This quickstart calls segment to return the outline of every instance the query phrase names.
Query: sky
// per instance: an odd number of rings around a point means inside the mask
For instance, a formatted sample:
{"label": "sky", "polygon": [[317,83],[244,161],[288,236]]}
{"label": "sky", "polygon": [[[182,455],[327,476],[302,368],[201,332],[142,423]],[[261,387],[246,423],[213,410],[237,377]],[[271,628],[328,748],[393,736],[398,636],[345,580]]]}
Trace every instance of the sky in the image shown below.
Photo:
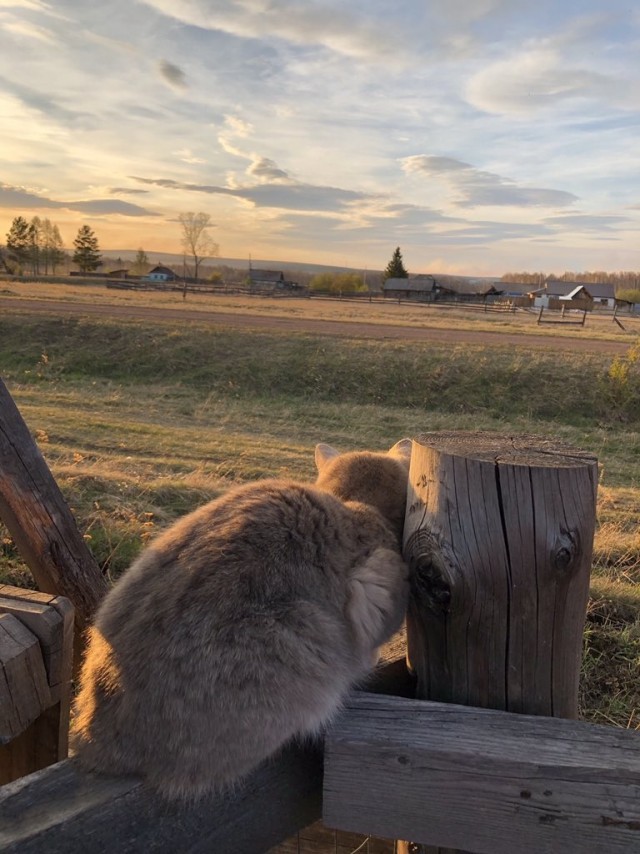
{"label": "sky", "polygon": [[0,243],[15,216],[50,218],[70,248],[80,225],[89,224],[103,249],[181,252],[181,212],[208,212],[221,257],[267,259],[382,270],[398,245],[409,273],[450,272],[472,275],[501,275],[508,271],[640,270],[640,5],[614,0],[281,0],[0,0]]}

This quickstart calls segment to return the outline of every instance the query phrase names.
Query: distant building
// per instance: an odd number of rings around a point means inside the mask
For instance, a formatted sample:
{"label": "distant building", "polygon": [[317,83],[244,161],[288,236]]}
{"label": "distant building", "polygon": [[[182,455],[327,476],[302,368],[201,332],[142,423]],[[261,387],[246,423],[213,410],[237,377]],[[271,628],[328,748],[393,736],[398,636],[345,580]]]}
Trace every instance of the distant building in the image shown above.
{"label": "distant building", "polygon": [[385,297],[420,301],[431,301],[451,299],[456,300],[475,300],[502,294],[499,282],[492,278],[484,277],[472,277],[431,274],[421,274],[407,278],[389,278],[383,284],[383,292]]}
{"label": "distant building", "polygon": [[569,282],[561,280],[548,280],[545,284],[546,294],[550,297],[555,297],[563,301],[579,299],[587,299],[595,306],[615,309],[616,299],[614,285],[610,283],[588,282]]}
{"label": "distant building", "polygon": [[251,288],[268,290],[300,290],[300,284],[287,280],[282,271],[275,271],[256,269],[253,268],[249,270],[249,285]]}
{"label": "distant building", "polygon": [[170,268],[160,265],[158,265],[148,272],[144,278],[146,280],[158,282],[170,282],[175,281],[179,278]]}
{"label": "distant building", "polygon": [[416,300],[429,301],[433,299],[435,292],[435,279],[430,275],[418,275],[408,278],[389,278],[384,281],[383,286],[383,293],[385,297],[399,299],[411,299]]}

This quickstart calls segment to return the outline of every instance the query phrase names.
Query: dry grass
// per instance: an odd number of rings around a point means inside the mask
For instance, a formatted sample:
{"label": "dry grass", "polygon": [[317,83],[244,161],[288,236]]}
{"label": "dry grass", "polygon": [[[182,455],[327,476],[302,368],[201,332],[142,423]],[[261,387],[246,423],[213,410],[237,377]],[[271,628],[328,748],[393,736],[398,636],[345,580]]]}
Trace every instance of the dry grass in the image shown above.
{"label": "dry grass", "polygon": [[[592,595],[586,632],[582,708],[589,719],[637,727],[640,704],[640,488],[640,436],[635,408],[619,413],[598,405],[608,375],[607,364],[568,354],[556,358],[523,353],[499,354],[484,348],[448,350],[297,337],[291,339],[248,333],[218,333],[168,325],[155,329],[134,324],[86,323],[0,318],[0,369],[59,483],[100,565],[116,578],[155,531],[238,482],[269,476],[313,477],[313,444],[325,440],[343,449],[388,447],[399,438],[429,430],[472,429],[549,435],[596,452],[602,465]],[[0,572],[7,582],[33,586],[9,537],[0,535]]]}

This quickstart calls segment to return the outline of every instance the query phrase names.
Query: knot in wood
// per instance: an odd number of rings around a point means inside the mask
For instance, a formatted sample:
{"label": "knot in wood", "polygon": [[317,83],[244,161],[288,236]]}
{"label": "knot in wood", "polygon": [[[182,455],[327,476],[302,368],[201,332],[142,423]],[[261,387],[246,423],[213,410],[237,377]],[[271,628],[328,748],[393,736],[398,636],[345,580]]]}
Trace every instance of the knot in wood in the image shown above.
{"label": "knot in wood", "polygon": [[553,567],[560,576],[570,575],[576,567],[576,558],[580,551],[580,539],[578,531],[567,531],[563,530],[557,538],[552,549],[551,559]]}
{"label": "knot in wood", "polygon": [[415,533],[408,542],[405,550],[410,570],[410,581],[411,595],[414,601],[426,606],[433,612],[437,614],[449,613],[451,603],[451,584],[444,563],[441,558],[439,547],[436,538],[428,532],[422,530]]}

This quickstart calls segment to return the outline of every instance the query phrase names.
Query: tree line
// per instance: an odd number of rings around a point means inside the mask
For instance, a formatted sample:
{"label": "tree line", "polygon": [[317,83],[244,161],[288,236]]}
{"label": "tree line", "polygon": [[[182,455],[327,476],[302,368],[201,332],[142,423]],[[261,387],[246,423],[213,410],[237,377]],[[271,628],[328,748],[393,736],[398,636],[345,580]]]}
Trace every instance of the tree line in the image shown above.
{"label": "tree line", "polygon": [[[29,221],[21,216],[14,218],[6,236],[5,251],[1,259],[2,264],[7,272],[20,274],[29,273],[33,275],[48,274],[56,274],[57,268],[65,262],[68,258],[58,225],[48,219],[35,216]],[[93,272],[103,263],[96,235],[88,225],[83,225],[79,230],[73,243],[74,249],[71,259],[82,272]]]}

